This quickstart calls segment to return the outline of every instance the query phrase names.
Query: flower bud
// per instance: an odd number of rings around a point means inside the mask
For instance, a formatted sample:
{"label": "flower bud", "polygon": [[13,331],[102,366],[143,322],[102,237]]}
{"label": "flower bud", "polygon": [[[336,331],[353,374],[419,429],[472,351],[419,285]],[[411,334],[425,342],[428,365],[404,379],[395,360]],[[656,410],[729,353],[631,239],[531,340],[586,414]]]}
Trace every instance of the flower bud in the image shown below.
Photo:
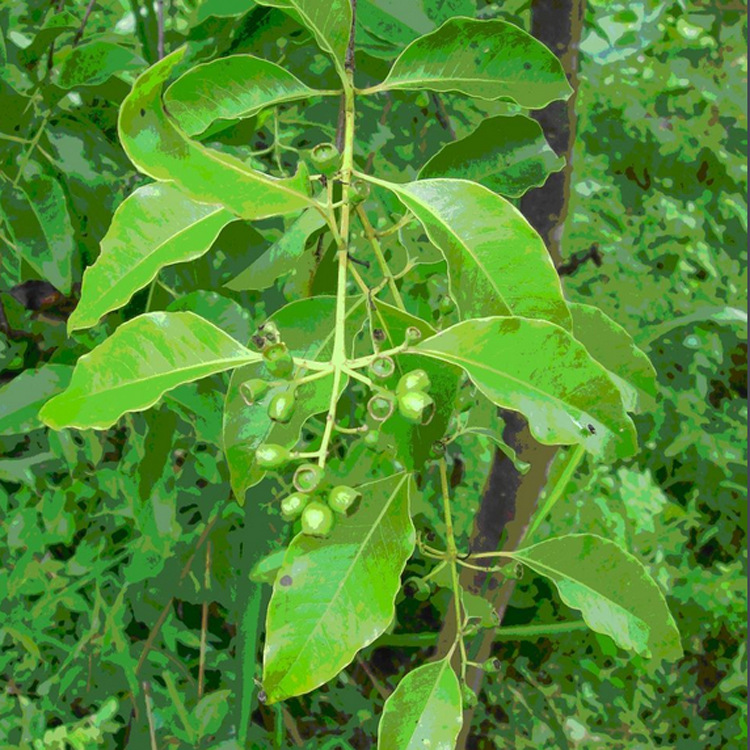
{"label": "flower bud", "polygon": [[274,395],[269,403],[267,412],[270,419],[277,422],[285,423],[290,420],[295,408],[295,395],[293,390],[288,390]]}
{"label": "flower bud", "polygon": [[294,368],[293,359],[287,347],[284,343],[277,343],[269,346],[263,351],[263,356],[267,369],[272,376],[280,378],[288,378],[291,374]]}

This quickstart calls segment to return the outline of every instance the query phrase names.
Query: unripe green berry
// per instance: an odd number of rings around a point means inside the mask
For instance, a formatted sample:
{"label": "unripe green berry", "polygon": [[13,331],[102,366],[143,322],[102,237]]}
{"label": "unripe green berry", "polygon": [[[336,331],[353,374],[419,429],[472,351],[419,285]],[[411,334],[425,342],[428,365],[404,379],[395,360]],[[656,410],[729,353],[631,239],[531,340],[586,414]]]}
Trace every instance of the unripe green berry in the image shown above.
{"label": "unripe green berry", "polygon": [[403,375],[397,384],[396,391],[399,396],[409,391],[421,391],[428,392],[431,386],[431,382],[426,372],[422,369],[415,369]]}
{"label": "unripe green berry", "polygon": [[335,511],[343,515],[347,515],[354,512],[361,496],[360,492],[350,486],[340,485],[335,487],[330,491],[327,501],[330,508]]}
{"label": "unripe green berry", "polygon": [[310,493],[315,491],[321,483],[324,477],[324,469],[316,464],[306,463],[298,467],[293,478],[293,484],[298,491],[305,493]]}
{"label": "unripe green berry", "polygon": [[288,378],[291,374],[294,368],[293,359],[287,347],[284,343],[276,343],[266,348],[263,353],[263,357],[268,371],[275,377],[284,378]]}
{"label": "unripe green berry", "polygon": [[327,535],[331,531],[334,521],[333,511],[326,505],[318,501],[312,501],[303,510],[301,518],[301,526],[302,532],[309,535],[322,537]]}
{"label": "unripe green berry", "polygon": [[435,404],[432,398],[427,394],[422,391],[416,390],[410,390],[399,396],[398,400],[399,412],[405,419],[411,423],[425,425],[430,422],[435,412]]}
{"label": "unripe green berry", "polygon": [[392,414],[394,410],[394,398],[382,394],[375,394],[368,402],[367,406],[368,412],[373,420],[380,422],[387,420]]}
{"label": "unripe green berry", "polygon": [[413,326],[407,328],[405,335],[405,339],[408,344],[413,344],[417,342],[422,338],[422,334],[420,330]]}
{"label": "unripe green berry", "polygon": [[282,445],[265,443],[258,446],[255,452],[255,459],[258,467],[265,470],[273,470],[278,469],[286,465],[291,459],[291,454],[289,450]]}
{"label": "unripe green berry", "polygon": [[338,170],[341,162],[341,155],[336,147],[333,143],[322,143],[315,146],[310,153],[312,163],[315,169],[325,176],[330,177],[334,175]]}
{"label": "unripe green berry", "polygon": [[485,661],[482,665],[482,669],[486,672],[496,672],[500,670],[502,665],[499,659],[495,658],[492,658]]}
{"label": "unripe green berry", "polygon": [[282,499],[280,507],[282,516],[286,521],[292,521],[301,515],[309,500],[308,496],[301,493],[294,493]]}
{"label": "unripe green berry", "polygon": [[240,394],[247,405],[252,406],[264,397],[270,388],[270,384],[266,381],[261,379],[251,379],[240,384],[239,388]]}
{"label": "unripe green berry", "polygon": [[267,412],[270,419],[278,422],[285,423],[290,420],[295,408],[295,395],[292,390],[288,390],[274,395],[269,403]]}
{"label": "unripe green berry", "polygon": [[368,183],[362,180],[356,179],[351,183],[350,190],[350,200],[355,205],[360,203],[367,199],[370,193],[370,187]]}

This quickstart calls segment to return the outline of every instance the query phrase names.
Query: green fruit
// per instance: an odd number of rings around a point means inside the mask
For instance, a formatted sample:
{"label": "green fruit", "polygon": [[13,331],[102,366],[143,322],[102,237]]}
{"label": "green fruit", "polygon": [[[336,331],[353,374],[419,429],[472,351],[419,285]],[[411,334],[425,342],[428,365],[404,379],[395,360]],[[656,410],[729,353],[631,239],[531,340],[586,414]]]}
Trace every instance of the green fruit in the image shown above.
{"label": "green fruit", "polygon": [[310,493],[315,491],[321,483],[324,477],[324,469],[316,464],[307,463],[299,466],[295,472],[293,479],[293,484],[298,491],[305,493]]}
{"label": "green fruit", "polygon": [[367,408],[369,413],[373,420],[380,422],[387,420],[392,414],[394,410],[394,399],[385,395],[380,394],[376,394],[368,401]]}
{"label": "green fruit", "polygon": [[315,146],[310,153],[312,163],[315,169],[322,174],[328,177],[332,176],[338,171],[341,161],[341,155],[336,147],[333,143],[323,143]]}
{"label": "green fruit", "polygon": [[331,531],[334,521],[334,516],[332,510],[326,505],[318,501],[312,501],[304,509],[301,516],[301,528],[302,532],[309,535],[322,537],[327,535]]}
{"label": "green fruit", "polygon": [[256,465],[260,468],[266,470],[274,470],[282,467],[289,463],[291,459],[291,454],[289,450],[281,445],[264,443],[259,446],[255,452]]}
{"label": "green fruit", "polygon": [[301,515],[308,502],[309,498],[305,495],[300,493],[294,493],[282,499],[281,504],[281,513],[283,518],[288,521],[292,521]]}
{"label": "green fruit", "polygon": [[276,343],[266,348],[263,353],[264,361],[269,372],[275,377],[284,378],[288,378],[291,374],[294,368],[293,358],[289,352],[287,346],[283,343]]}
{"label": "green fruit", "polygon": [[491,658],[482,663],[482,669],[487,672],[496,672],[500,670],[502,665],[499,659],[495,658]]}
{"label": "green fruit", "polygon": [[292,390],[288,390],[281,393],[275,394],[269,403],[267,412],[270,419],[278,422],[285,423],[290,420],[295,408],[295,395]]}
{"label": "green fruit", "polygon": [[251,379],[240,384],[239,388],[240,394],[247,405],[251,406],[263,398],[270,388],[270,384],[266,381],[261,379]]}
{"label": "green fruit", "polygon": [[422,338],[422,334],[420,330],[413,326],[407,328],[405,335],[405,339],[408,344],[413,344],[417,342]]}
{"label": "green fruit", "polygon": [[475,692],[467,685],[464,682],[461,686],[462,700],[464,708],[471,708],[477,705],[478,700]]}
{"label": "green fruit", "polygon": [[430,422],[435,412],[435,404],[432,398],[427,394],[419,390],[410,390],[399,396],[398,401],[399,411],[404,418],[411,423],[425,425]]}
{"label": "green fruit", "polygon": [[400,379],[397,385],[396,391],[399,396],[410,391],[421,391],[428,392],[431,386],[431,382],[427,373],[422,369],[415,369],[403,375]]}
{"label": "green fruit", "polygon": [[344,515],[348,515],[355,510],[358,502],[361,497],[361,493],[349,486],[342,485],[334,487],[330,492],[327,501],[330,508],[336,512]]}
{"label": "green fruit", "polygon": [[360,203],[367,199],[370,193],[370,187],[368,183],[362,180],[356,179],[351,183],[350,190],[350,200],[355,205]]}
{"label": "green fruit", "polygon": [[368,374],[374,379],[382,380],[391,376],[395,371],[395,364],[392,358],[388,356],[376,358],[369,366],[368,369]]}
{"label": "green fruit", "polygon": [[424,601],[428,599],[431,593],[431,589],[429,583],[419,577],[414,576],[409,578],[404,584],[403,588],[405,594],[419,601]]}
{"label": "green fruit", "polygon": [[378,446],[380,438],[380,432],[377,430],[369,430],[365,435],[363,439],[365,444],[369,448],[374,449]]}

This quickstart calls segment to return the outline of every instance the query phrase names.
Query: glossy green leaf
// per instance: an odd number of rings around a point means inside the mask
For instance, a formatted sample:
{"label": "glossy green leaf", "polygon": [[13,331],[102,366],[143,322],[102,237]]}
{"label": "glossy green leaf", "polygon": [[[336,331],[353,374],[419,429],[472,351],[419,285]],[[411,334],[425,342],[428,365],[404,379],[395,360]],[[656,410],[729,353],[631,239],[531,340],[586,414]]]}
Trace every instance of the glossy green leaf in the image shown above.
{"label": "glossy green leaf", "polygon": [[414,351],[462,367],[481,391],[498,406],[520,412],[528,419],[531,432],[542,444],[580,444],[596,455],[625,457],[633,454],[637,446],[635,427],[626,412],[618,389],[605,369],[568,333],[559,327],[544,321],[507,317],[489,317],[459,323],[416,345]]}
{"label": "glossy green leaf", "polygon": [[181,384],[260,360],[261,355],[246,348],[212,324],[189,312],[156,312],[139,316],[121,325],[111,337],[78,360],[68,389],[45,404],[40,413],[43,422],[54,429],[68,427],[104,429],[112,425],[126,412],[141,411],[155,404],[164,393]]}
{"label": "glossy green leaf", "polygon": [[303,277],[309,282],[316,266],[314,252],[306,249],[310,237],[326,225],[325,220],[319,212],[313,209],[307,209],[293,222],[282,236],[245,270],[224,286],[234,291],[261,290],[271,287],[279,279],[290,274]]}
{"label": "glossy green leaf", "polygon": [[[247,405],[240,391],[240,385],[247,380],[257,378],[272,379],[262,361],[236,370],[232,375],[226,398],[223,421],[224,450],[229,467],[233,492],[239,503],[244,503],[246,491],[260,482],[266,473],[257,467],[255,460],[255,450],[262,442],[270,442],[290,448],[298,441],[302,426],[312,416],[326,411],[330,403],[333,375],[304,384],[297,389],[294,414],[288,423],[272,422],[267,415],[268,402],[278,393],[287,388],[285,384],[270,389],[263,398],[251,406]],[[316,297],[291,302],[268,318],[275,323],[292,354],[302,358],[323,360],[329,357],[333,346],[335,310],[335,297]],[[350,336],[360,328],[365,314],[364,304],[360,301],[349,306],[347,326]]]}
{"label": "glossy green leaf", "polygon": [[134,293],[148,285],[164,266],[192,260],[200,256],[209,249],[223,227],[237,218],[221,206],[195,202],[170,183],[156,183],[139,188],[118,207],[108,231],[101,243],[101,253],[96,262],[85,271],[82,284],[81,298],[68,323],[68,331],[85,328],[96,324],[103,315],[126,304]]}
{"label": "glossy green leaf", "polygon": [[259,4],[279,8],[288,13],[311,31],[320,47],[332,57],[341,76],[346,77],[344,66],[352,21],[351,0],[257,0]]}
{"label": "glossy green leaf", "polygon": [[680,636],[663,594],[644,566],[633,556],[611,541],[589,534],[577,534],[550,539],[515,552],[511,556],[554,582],[564,603],[581,611],[587,624],[594,630],[612,637],[619,646],[645,656],[657,659],[678,660],[682,655]]}
{"label": "glossy green leaf", "polygon": [[73,230],[64,191],[56,180],[46,175],[37,174],[19,187],[14,187],[8,182],[4,182],[0,188],[0,209],[6,218],[6,224],[16,253],[21,257],[43,278],[65,295],[70,294],[72,283],[72,262],[76,249]]}
{"label": "glossy green leaf", "polygon": [[43,426],[38,417],[39,408],[50,398],[64,389],[70,380],[72,368],[66,365],[46,364],[35,370],[26,370],[0,388],[0,435],[21,434]]}
{"label": "glossy green leaf", "polygon": [[264,655],[263,686],[270,703],[306,693],[330,680],[351,662],[357,652],[372,642],[385,631],[394,616],[396,595],[400,587],[400,576],[414,548],[415,534],[409,511],[411,484],[408,474],[400,474],[359,486],[362,498],[360,508],[350,517],[338,519],[330,535],[322,539],[299,534],[292,541],[276,579],[267,617],[267,634]]}
{"label": "glossy green leaf", "polygon": [[423,225],[431,241],[440,249],[447,260],[451,290],[463,318],[509,314],[544,319],[571,328],[570,317],[557,273],[541,238],[513,205],[487,188],[469,181],[452,179],[434,179],[402,184],[395,184],[368,178],[394,192],[405,206],[413,212]]}
{"label": "glossy green leaf", "polygon": [[235,120],[250,117],[266,107],[328,93],[312,89],[279,65],[255,56],[243,54],[230,56],[194,66],[171,84],[163,94],[166,110],[184,132],[192,136],[203,132],[216,120]]}
{"label": "glossy green leaf", "polygon": [[569,305],[573,321],[573,334],[588,350],[591,355],[610,372],[611,377],[619,388],[628,411],[640,411],[655,406],[657,392],[656,371],[648,358],[635,344],[632,338],[625,329],[596,307],[573,303]]}
{"label": "glossy green leaf", "polygon": [[551,173],[560,171],[565,166],[565,159],[556,155],[547,142],[540,126],[534,119],[521,115],[493,117],[486,119],[467,137],[447,144],[424,165],[419,174],[420,179],[443,177],[468,179],[481,184],[494,192],[517,199],[532,188],[542,186]]}
{"label": "glossy green leaf", "polygon": [[256,326],[249,310],[233,300],[216,292],[203,290],[197,290],[175,300],[167,306],[167,311],[188,311],[196,314],[220,328],[241,343],[248,341]]}
{"label": "glossy green leaf", "polygon": [[485,99],[505,99],[514,101],[524,107],[535,109],[543,108],[551,101],[567,98],[572,92],[559,61],[552,52],[526,32],[514,25],[500,20],[477,20],[460,17],[449,19],[436,30],[412,42],[395,61],[385,81],[373,90],[391,89],[457,91],[473,97]]}
{"label": "glossy green leaf", "polygon": [[134,165],[142,172],[157,180],[172,181],[192,199],[204,203],[221,204],[234,214],[246,219],[257,219],[297,212],[312,205],[307,172],[302,167],[293,178],[278,179],[253,169],[235,157],[206,148],[184,135],[164,109],[161,100],[162,86],[173,69],[181,60],[185,52],[184,46],[144,71],[121,106],[118,126],[122,145]]}
{"label": "glossy green leaf", "polygon": [[386,700],[378,730],[377,750],[454,750],[463,721],[460,684],[448,657],[437,661],[427,663],[407,673],[391,696]]}
{"label": "glossy green leaf", "polygon": [[106,82],[112,75],[117,75],[127,70],[136,69],[145,65],[144,61],[131,50],[111,42],[101,41],[93,41],[75,48],[70,53],[63,61],[56,83],[60,87],[64,89],[71,89],[77,86],[93,86]]}

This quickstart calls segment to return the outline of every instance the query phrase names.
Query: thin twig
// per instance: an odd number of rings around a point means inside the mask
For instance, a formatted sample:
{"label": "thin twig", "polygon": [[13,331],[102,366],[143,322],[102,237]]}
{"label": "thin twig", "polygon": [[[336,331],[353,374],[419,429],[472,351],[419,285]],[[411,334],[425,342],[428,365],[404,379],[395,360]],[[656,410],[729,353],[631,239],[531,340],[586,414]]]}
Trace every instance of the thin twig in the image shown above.
{"label": "thin twig", "polygon": [[164,4],[163,0],[157,0],[157,54],[158,60],[163,59],[164,55]]}
{"label": "thin twig", "polygon": [[147,720],[148,722],[151,750],[158,750],[154,722],[152,713],[150,685],[147,681],[143,681],[142,686],[144,691],[146,708]]}
{"label": "thin twig", "polygon": [[80,25],[74,36],[72,43],[73,48],[77,47],[81,40],[90,15],[96,0],[90,0],[85,11]]}
{"label": "thin twig", "polygon": [[[198,699],[202,697],[204,689],[206,649],[209,605],[206,599],[202,605],[200,646],[199,657],[198,690]],[[204,597],[208,593],[210,586],[211,552],[211,542],[208,541],[206,547],[206,554],[204,586]]]}
{"label": "thin twig", "polygon": [[356,658],[357,663],[362,669],[370,680],[373,686],[383,700],[386,700],[390,695],[392,691],[388,687],[383,685],[374,674],[370,668],[368,663],[358,654]]}
{"label": "thin twig", "polygon": [[[47,66],[47,72],[51,71],[54,65],[54,61],[55,41],[53,40],[50,44],[48,51]],[[60,13],[63,9],[65,0],[57,0],[55,14]]]}

